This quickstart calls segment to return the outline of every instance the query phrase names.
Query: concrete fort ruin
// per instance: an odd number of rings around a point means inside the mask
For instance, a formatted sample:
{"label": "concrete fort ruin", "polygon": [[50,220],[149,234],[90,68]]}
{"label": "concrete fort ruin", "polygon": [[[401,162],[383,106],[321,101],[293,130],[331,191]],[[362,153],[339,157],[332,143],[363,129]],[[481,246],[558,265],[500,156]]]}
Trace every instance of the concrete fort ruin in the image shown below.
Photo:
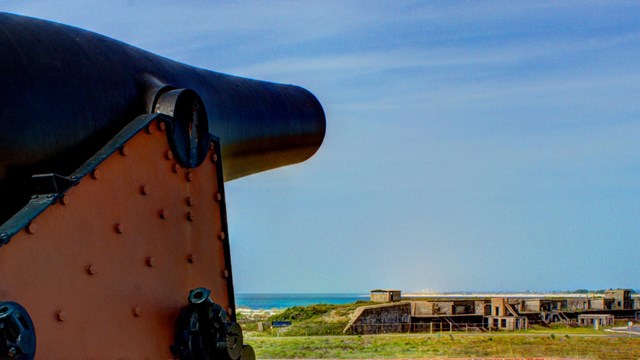
{"label": "concrete fort ruin", "polygon": [[404,332],[471,331],[485,332],[490,331],[525,329],[534,324],[547,325],[558,322],[576,326],[611,325],[615,319],[640,319],[640,295],[632,295],[629,289],[608,290],[603,293],[578,294],[574,293],[562,294],[553,293],[543,294],[524,293],[486,294],[416,294],[402,295],[399,290],[376,289],[371,291],[371,301],[381,304],[364,306],[357,309],[344,331],[360,334]]}

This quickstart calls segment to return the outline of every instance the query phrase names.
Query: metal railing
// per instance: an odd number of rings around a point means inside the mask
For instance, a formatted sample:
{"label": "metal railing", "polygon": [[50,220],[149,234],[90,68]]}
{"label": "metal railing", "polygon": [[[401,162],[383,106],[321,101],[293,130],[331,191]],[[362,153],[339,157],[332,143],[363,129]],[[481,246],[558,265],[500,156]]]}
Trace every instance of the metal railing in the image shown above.
{"label": "metal railing", "polygon": [[451,332],[486,332],[488,331],[484,324],[480,323],[458,323],[451,321],[447,321],[445,322],[411,323],[398,323],[376,324],[356,324],[352,325],[351,330],[356,334],[370,334],[393,333],[405,333],[409,332],[414,333],[428,333]]}

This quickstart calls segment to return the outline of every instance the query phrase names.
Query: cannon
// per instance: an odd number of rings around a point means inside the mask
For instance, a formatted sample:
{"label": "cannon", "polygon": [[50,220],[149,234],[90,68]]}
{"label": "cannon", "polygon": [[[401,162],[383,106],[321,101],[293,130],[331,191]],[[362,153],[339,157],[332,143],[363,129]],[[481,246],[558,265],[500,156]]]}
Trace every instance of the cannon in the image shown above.
{"label": "cannon", "polygon": [[43,358],[252,359],[254,350],[243,342],[242,331],[236,322],[224,182],[306,160],[316,152],[325,136],[325,115],[317,97],[301,87],[242,78],[182,64],[92,32],[44,20],[0,12],[0,79],[0,195],[3,200],[0,218],[0,359],[33,359],[36,353]]}

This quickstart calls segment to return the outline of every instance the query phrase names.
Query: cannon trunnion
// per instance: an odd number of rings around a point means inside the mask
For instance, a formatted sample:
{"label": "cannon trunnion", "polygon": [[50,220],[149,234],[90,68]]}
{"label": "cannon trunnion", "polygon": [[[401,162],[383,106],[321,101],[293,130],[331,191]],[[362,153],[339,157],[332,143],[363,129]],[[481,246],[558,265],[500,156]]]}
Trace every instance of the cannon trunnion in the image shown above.
{"label": "cannon trunnion", "polygon": [[326,118],[316,97],[302,88],[245,79],[190,67],[81,29],[14,15],[0,14],[0,55],[8,61],[0,69],[6,86],[0,90],[0,126],[0,194],[8,199],[0,218],[0,359],[60,358],[205,359],[255,359],[252,348],[243,342],[242,330],[236,320],[224,181],[308,159],[317,150],[324,136]]}

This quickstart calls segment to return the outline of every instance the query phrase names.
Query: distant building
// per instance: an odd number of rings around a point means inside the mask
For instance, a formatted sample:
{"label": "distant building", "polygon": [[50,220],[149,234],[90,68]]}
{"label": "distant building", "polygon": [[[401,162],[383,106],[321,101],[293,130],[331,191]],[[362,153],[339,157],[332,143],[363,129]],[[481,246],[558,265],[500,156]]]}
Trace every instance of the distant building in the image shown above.
{"label": "distant building", "polygon": [[371,295],[370,300],[373,302],[379,302],[383,303],[386,302],[397,302],[401,300],[401,291],[399,290],[377,289],[370,291]]}
{"label": "distant building", "polygon": [[605,299],[612,300],[610,309],[618,310],[621,309],[628,309],[633,308],[630,290],[624,289],[619,289],[615,290],[607,290],[605,293]]}

